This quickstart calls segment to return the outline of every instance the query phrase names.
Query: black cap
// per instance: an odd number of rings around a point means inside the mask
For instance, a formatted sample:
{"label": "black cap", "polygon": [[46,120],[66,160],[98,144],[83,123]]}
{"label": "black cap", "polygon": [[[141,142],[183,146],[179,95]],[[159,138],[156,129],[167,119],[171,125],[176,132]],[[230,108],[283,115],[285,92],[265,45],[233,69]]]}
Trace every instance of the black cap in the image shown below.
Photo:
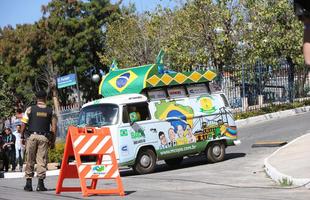
{"label": "black cap", "polygon": [[43,90],[39,90],[41,91],[36,92],[35,96],[38,98],[46,98],[47,97],[47,93]]}

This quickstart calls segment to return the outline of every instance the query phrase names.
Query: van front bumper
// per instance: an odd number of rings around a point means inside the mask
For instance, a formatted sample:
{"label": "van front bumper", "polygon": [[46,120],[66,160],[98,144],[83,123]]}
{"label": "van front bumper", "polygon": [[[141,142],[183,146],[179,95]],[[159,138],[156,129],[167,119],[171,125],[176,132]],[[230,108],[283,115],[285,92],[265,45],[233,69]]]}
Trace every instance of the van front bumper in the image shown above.
{"label": "van front bumper", "polygon": [[235,140],[233,141],[234,145],[239,146],[241,144],[241,140]]}

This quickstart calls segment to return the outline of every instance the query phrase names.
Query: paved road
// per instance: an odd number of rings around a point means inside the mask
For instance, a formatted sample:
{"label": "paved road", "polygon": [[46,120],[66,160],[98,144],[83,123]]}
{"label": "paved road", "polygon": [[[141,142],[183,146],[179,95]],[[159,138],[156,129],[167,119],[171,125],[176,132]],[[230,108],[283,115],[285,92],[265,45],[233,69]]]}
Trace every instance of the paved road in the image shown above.
{"label": "paved road", "polygon": [[[252,144],[258,141],[267,140],[282,140],[289,141],[307,132],[310,132],[310,113],[306,113],[299,115],[266,122],[242,128],[239,133],[240,138],[243,143],[237,147],[231,147],[227,149],[227,158],[224,162],[212,164],[208,164],[203,156],[186,159],[181,168],[172,170],[163,164],[159,165],[155,173],[147,175],[135,176],[128,170],[122,172],[124,186],[127,194],[125,199],[221,199],[237,200],[244,199],[280,200],[285,199],[304,200],[309,199],[310,191],[304,188],[282,187],[273,182],[265,173],[263,167],[263,162],[264,158],[271,154],[277,148],[251,148]],[[54,196],[57,177],[48,177],[46,184],[52,191],[41,193],[35,192],[27,193],[22,190],[25,181],[21,179],[0,179],[0,199],[74,199],[82,199],[81,193],[63,193],[58,196]],[[103,197],[94,196],[87,199],[122,199],[114,196]],[[104,187],[111,187],[112,183],[104,184]],[[72,186],[72,182],[65,182],[69,185]]]}

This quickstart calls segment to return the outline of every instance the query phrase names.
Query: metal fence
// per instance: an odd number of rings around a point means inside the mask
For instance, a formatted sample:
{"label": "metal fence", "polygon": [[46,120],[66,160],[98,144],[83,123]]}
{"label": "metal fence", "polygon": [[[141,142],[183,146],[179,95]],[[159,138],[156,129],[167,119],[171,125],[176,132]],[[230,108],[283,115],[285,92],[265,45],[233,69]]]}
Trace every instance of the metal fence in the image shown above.
{"label": "metal fence", "polygon": [[57,133],[57,137],[64,139],[66,137],[68,128],[71,125],[76,125],[78,120],[79,110],[79,108],[78,107],[75,107],[67,109],[62,109],[58,117],[58,122],[57,126],[58,130]]}
{"label": "metal fence", "polygon": [[310,97],[310,75],[308,67],[299,67],[299,68],[287,64],[277,67],[258,65],[253,67],[249,66],[237,68],[225,68],[218,78],[217,82],[220,84],[222,89],[226,94],[230,103],[231,107],[238,111],[239,110],[245,112],[252,108],[258,109],[271,103],[281,103],[292,102],[297,99],[308,97]]}

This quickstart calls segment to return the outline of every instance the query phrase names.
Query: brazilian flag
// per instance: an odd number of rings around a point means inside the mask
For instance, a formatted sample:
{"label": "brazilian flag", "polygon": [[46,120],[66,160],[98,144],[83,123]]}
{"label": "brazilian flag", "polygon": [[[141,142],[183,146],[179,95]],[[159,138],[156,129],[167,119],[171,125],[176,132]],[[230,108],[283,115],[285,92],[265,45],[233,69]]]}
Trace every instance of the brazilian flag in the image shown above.
{"label": "brazilian flag", "polygon": [[177,131],[178,124],[182,126],[183,130],[185,130],[188,123],[192,128],[193,126],[193,121],[194,113],[193,109],[189,106],[186,106],[178,104],[177,105],[176,101],[169,101],[161,100],[160,102],[155,104],[156,109],[155,116],[158,119],[166,120],[170,122],[170,123],[174,128],[175,131]]}
{"label": "brazilian flag", "polygon": [[146,79],[152,69],[155,69],[153,64],[149,64],[151,65],[146,65],[138,67],[131,68],[125,69],[119,69],[111,71],[106,76],[102,81],[99,88],[99,93],[105,97],[117,95],[122,94],[136,93],[140,93],[146,85]]}

